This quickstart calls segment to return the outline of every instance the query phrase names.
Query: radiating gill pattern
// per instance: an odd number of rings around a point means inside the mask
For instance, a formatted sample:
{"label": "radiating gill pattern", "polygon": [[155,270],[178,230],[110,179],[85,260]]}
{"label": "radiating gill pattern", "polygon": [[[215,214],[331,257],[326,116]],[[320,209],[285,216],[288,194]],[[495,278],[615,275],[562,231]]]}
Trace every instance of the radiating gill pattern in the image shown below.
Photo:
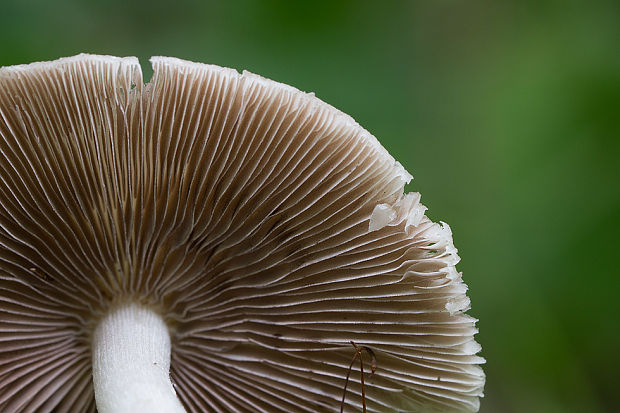
{"label": "radiating gill pattern", "polygon": [[[165,317],[172,334],[171,376],[179,397],[189,412],[338,412],[353,350],[349,341],[372,348],[377,358],[377,372],[366,380],[366,406],[371,412],[477,411],[484,381],[474,319],[464,313],[469,307],[467,288],[455,266],[459,260],[448,224],[429,221],[418,193],[402,194],[411,176],[381,146],[376,139],[347,116],[311,95],[252,74],[164,57],[153,58],[154,78],[144,86],[137,59],[82,55],[51,62],[0,68],[0,411],[94,412],[90,359],[90,335],[98,319],[113,305],[130,300],[155,308]],[[362,405],[359,369],[352,369],[344,411],[360,412]]]}

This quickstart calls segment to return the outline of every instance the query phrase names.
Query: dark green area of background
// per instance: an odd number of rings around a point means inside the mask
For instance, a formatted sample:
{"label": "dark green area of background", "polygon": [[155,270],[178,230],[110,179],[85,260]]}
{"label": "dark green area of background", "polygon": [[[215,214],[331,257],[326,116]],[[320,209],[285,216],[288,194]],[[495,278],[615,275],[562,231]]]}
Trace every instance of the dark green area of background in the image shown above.
{"label": "dark green area of background", "polygon": [[469,286],[473,307],[469,313],[480,319],[478,341],[482,344],[487,382],[481,412],[613,412],[620,404],[620,279],[620,185],[620,3],[616,1],[424,1],[233,1],[217,3],[191,0],[128,2],[124,0],[100,1],[0,0],[0,66],[51,59],[83,52],[139,56],[148,78],[152,72],[147,62],[150,55],[165,55],[249,70],[310,92],[351,115],[374,135],[416,177],[409,189],[420,192],[432,219],[450,222],[462,260],[459,266]]}

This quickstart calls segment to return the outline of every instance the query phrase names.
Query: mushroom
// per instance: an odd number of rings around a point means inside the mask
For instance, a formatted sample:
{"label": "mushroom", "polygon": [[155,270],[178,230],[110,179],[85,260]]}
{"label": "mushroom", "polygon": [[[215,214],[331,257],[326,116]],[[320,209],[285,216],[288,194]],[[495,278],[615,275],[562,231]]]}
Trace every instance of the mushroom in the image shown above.
{"label": "mushroom", "polygon": [[[345,377],[350,374],[343,410],[382,412],[478,411],[484,381],[474,319],[464,314],[469,307],[467,289],[455,267],[459,259],[448,224],[431,222],[417,193],[402,193],[411,177],[370,134],[348,116],[308,94],[253,74],[165,57],[153,57],[154,78],[144,85],[137,58],[80,55],[55,61],[0,68],[0,411],[10,412],[242,412],[338,412],[341,406]],[[366,376],[364,401],[358,369],[349,370],[354,342],[376,355],[377,372]]]}

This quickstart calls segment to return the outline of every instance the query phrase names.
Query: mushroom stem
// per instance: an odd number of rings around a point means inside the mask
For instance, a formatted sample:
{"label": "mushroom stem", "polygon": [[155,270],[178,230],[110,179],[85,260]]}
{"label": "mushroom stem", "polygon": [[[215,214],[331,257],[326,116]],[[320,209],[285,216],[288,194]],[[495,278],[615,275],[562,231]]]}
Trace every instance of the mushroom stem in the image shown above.
{"label": "mushroom stem", "polygon": [[128,304],[114,309],[101,319],[93,334],[92,347],[93,379],[97,409],[99,413],[131,413],[138,412],[161,413],[180,413],[185,411],[174,390],[169,375],[171,348],[169,329],[161,316],[152,310],[137,304]]}

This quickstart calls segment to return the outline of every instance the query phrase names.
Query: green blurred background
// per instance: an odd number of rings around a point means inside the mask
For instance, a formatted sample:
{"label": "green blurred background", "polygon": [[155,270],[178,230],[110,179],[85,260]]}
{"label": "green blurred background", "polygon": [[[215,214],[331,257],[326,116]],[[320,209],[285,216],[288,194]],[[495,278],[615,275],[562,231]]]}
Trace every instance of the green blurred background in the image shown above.
{"label": "green blurred background", "polygon": [[620,191],[620,2],[616,1],[424,1],[238,1],[218,2],[185,0],[130,2],[123,0],[98,1],[0,0],[0,66],[52,59],[84,52],[138,56],[150,77],[149,55],[168,55],[252,71],[311,92],[349,114],[374,134],[415,177],[409,189],[421,192],[432,219],[450,222],[463,261],[458,265],[470,287],[473,308],[469,313],[480,319],[478,340],[483,346],[487,384],[481,412],[614,412],[620,404],[620,355],[619,278]]}

